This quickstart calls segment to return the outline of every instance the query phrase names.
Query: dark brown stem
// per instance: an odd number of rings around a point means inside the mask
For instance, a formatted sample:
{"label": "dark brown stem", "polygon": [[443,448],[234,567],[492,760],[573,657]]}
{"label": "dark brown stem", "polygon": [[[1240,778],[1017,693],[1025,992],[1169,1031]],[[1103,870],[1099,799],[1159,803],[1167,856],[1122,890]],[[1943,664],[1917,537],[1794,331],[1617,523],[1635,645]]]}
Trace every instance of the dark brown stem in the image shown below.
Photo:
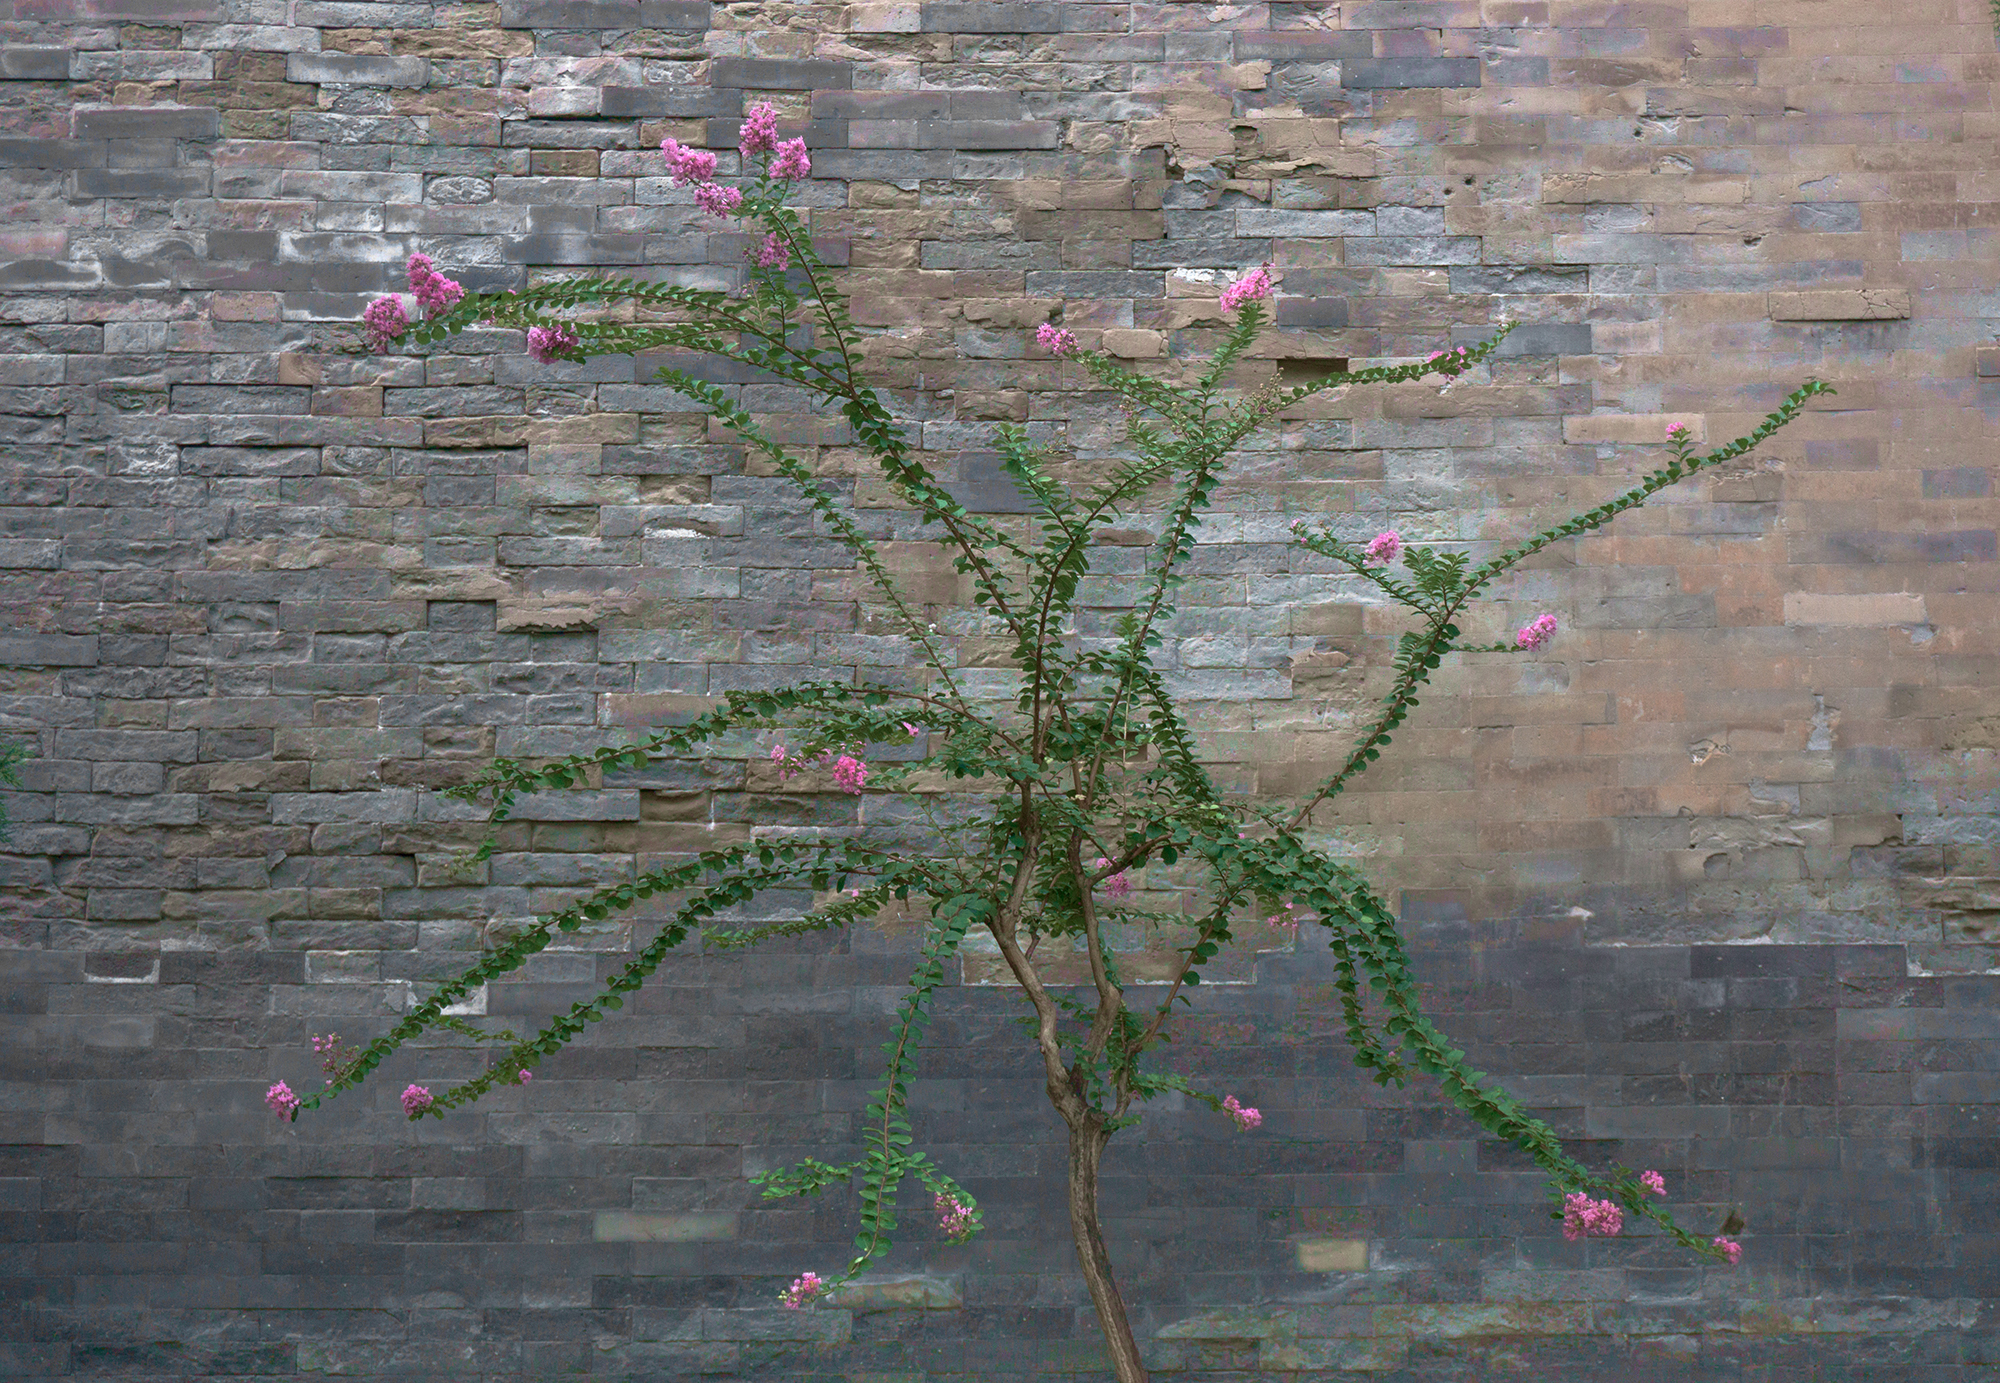
{"label": "dark brown stem", "polygon": [[1110,1137],[1102,1126],[1102,1116],[1091,1109],[1081,1121],[1071,1123],[1069,1147],[1069,1211],[1078,1258],[1111,1358],[1117,1383],[1148,1383],[1148,1377],[1117,1286],[1099,1221],[1098,1204],[1098,1176],[1101,1154]]}

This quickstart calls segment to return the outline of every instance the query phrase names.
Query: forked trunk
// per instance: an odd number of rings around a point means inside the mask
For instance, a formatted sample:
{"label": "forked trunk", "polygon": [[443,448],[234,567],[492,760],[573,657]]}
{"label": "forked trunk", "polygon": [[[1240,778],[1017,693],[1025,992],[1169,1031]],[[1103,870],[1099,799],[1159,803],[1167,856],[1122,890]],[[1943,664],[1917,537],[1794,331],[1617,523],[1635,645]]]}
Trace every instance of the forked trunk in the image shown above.
{"label": "forked trunk", "polygon": [[1117,1383],[1147,1383],[1148,1377],[1118,1289],[1098,1218],[1098,1174],[1101,1154],[1109,1138],[1089,1115],[1080,1126],[1071,1126],[1069,1148],[1069,1211],[1079,1262],[1112,1359]]}

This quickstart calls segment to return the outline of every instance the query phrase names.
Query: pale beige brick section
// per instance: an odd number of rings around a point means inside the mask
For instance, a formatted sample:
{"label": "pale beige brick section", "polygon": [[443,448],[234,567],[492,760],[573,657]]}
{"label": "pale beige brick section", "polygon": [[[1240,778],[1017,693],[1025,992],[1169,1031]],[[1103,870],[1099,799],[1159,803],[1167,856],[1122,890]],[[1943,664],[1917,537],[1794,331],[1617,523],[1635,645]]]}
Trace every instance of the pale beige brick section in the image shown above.
{"label": "pale beige brick section", "polygon": [[1832,291],[1776,292],[1769,294],[1769,312],[1775,321],[1895,320],[1911,316],[1911,297],[1906,289],[1857,289]]}

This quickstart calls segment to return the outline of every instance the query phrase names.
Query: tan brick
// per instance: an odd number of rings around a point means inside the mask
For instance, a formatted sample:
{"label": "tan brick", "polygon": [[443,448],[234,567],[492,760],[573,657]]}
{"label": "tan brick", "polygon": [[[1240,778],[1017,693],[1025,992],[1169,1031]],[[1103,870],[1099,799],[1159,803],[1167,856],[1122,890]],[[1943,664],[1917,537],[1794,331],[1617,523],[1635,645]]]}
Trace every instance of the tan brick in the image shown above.
{"label": "tan brick", "polygon": [[1769,313],[1774,320],[1788,321],[1887,320],[1909,318],[1911,310],[1910,294],[1903,289],[1855,289],[1796,292],[1774,292],[1769,295]]}
{"label": "tan brick", "polygon": [[1907,593],[1843,594],[1791,592],[1784,597],[1784,618],[1787,625],[1865,626],[1922,624],[1926,622],[1924,596]]}

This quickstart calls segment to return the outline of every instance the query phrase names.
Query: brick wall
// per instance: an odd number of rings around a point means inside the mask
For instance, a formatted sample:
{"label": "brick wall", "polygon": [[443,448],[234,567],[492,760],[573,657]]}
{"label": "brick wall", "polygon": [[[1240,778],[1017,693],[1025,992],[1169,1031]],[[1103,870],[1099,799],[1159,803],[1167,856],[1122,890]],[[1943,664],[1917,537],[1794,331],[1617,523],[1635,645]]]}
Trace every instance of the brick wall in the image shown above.
{"label": "brick wall", "polygon": [[[1993,979],[2000,892],[1995,664],[1995,37],[1984,0],[1148,4],[510,0],[498,6],[243,0],[0,0],[0,438],[0,731],[33,747],[1,872],[6,1055],[0,1375],[691,1376],[1000,1377],[1101,1367],[1053,1214],[1052,1133],[998,991],[958,990],[923,1092],[928,1132],[988,1206],[993,1232],[968,1250],[912,1244],[856,1308],[802,1317],[759,1309],[783,1278],[839,1260],[849,1206],[754,1206],[744,1174],[848,1143],[906,941],[893,933],[683,968],[523,1090],[443,1125],[403,1126],[388,1087],[472,1060],[447,1049],[405,1057],[369,1104],[280,1130],[257,1103],[271,1078],[310,1085],[309,1032],[368,1037],[493,930],[689,844],[850,817],[728,761],[636,774],[508,825],[490,867],[457,862],[479,829],[434,792],[486,758],[593,747],[733,687],[895,671],[905,655],[785,489],[629,360],[543,368],[491,332],[429,359],[337,355],[342,330],[420,248],[473,288],[514,287],[595,267],[726,287],[743,253],[662,176],[661,137],[730,150],[746,103],[771,99],[813,148],[803,202],[852,291],[869,361],[930,458],[976,509],[1019,508],[992,461],[993,428],[1012,419],[1088,466],[1117,447],[1116,411],[1030,342],[1043,319],[1160,371],[1216,339],[1219,278],[1275,262],[1280,316],[1245,381],[1407,358],[1521,322],[1494,364],[1452,384],[1319,401],[1243,454],[1201,544],[1165,658],[1233,786],[1282,797],[1323,778],[1385,672],[1396,624],[1283,538],[1295,517],[1484,544],[1616,493],[1677,421],[1714,443],[1741,433],[1809,374],[1840,390],[1750,459],[1537,560],[1468,631],[1491,638],[1550,608],[1565,632],[1537,659],[1460,659],[1368,780],[1316,823],[1405,901],[1446,1026],[1597,1157],[1665,1168],[1677,1199],[1750,1220],[1742,1269],[1710,1274],[1633,1243],[1566,1246],[1543,1218],[1539,1186],[1422,1091],[1394,1098],[1350,1078],[1317,954],[1277,948],[1212,995],[1180,1060],[1255,1097],[1272,1119],[1249,1141],[1175,1110],[1125,1152],[1108,1203],[1132,1297],[1159,1367],[1231,1377],[1319,1370],[1959,1378],[1993,1362]],[[950,616],[956,584],[834,426],[782,389],[720,378],[841,484],[974,668],[989,652]],[[612,928],[489,993],[488,1015],[518,1027],[568,1000],[631,942]],[[1092,617],[1115,611],[1130,567],[1106,548]]]}

